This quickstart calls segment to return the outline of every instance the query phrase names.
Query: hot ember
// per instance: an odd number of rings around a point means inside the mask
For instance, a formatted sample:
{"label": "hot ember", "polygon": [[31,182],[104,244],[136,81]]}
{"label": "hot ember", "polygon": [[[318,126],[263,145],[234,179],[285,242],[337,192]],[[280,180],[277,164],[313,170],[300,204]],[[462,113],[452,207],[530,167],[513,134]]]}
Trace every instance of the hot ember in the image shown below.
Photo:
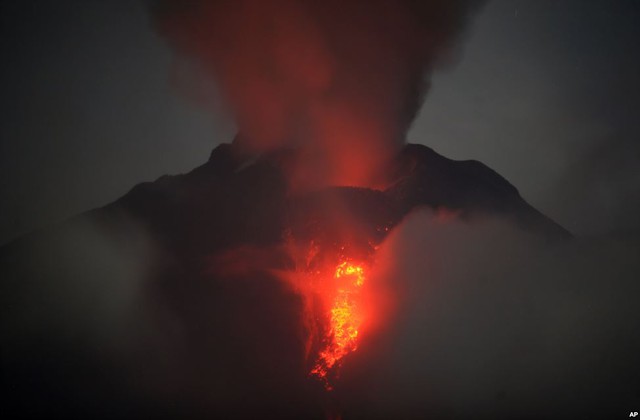
{"label": "hot ember", "polygon": [[364,265],[351,261],[344,261],[337,266],[330,280],[333,284],[327,290],[333,290],[327,314],[329,328],[323,340],[323,345],[311,373],[323,381],[327,389],[331,390],[330,376],[337,376],[337,371],[344,357],[357,349],[360,330],[364,315],[362,296],[362,289],[365,285],[366,277]]}

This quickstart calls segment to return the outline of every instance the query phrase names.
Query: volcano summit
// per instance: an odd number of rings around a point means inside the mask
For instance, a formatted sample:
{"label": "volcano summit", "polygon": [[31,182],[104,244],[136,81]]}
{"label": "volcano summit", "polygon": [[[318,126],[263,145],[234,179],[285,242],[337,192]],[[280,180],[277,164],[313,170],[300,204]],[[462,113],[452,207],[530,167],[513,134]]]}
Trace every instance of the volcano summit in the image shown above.
{"label": "volcano summit", "polygon": [[[206,163],[185,175],[164,176],[151,183],[140,184],[116,202],[87,213],[57,227],[27,236],[1,248],[0,255],[3,284],[3,392],[11,409],[36,415],[100,412],[134,417],[152,415],[180,416],[222,412],[232,417],[244,417],[266,412],[288,416],[321,417],[331,395],[340,395],[340,367],[366,338],[383,311],[368,271],[375,264],[377,248],[408,213],[424,208],[467,222],[495,216],[551,242],[571,237],[568,232],[526,203],[511,184],[478,161],[451,161],[425,146],[409,144],[397,155],[386,177],[390,181],[385,189],[339,186],[291,193],[285,173],[296,164],[297,150],[283,149],[254,158],[244,155],[234,143],[217,146]],[[78,329],[89,338],[96,333],[90,319],[109,319],[101,333],[111,338],[106,348],[97,337],[84,340],[77,335],[54,334],[63,318],[91,324]],[[127,313],[92,303],[109,296],[96,296],[104,287],[128,289]],[[122,273],[120,253],[134,259],[126,264],[137,267],[135,285]],[[80,304],[60,307],[62,292],[78,287]],[[353,283],[332,283],[333,272]],[[86,251],[99,237],[99,252]],[[97,288],[86,282],[92,278],[103,284]],[[251,405],[240,403],[250,395]],[[147,249],[142,257],[138,247]]]}

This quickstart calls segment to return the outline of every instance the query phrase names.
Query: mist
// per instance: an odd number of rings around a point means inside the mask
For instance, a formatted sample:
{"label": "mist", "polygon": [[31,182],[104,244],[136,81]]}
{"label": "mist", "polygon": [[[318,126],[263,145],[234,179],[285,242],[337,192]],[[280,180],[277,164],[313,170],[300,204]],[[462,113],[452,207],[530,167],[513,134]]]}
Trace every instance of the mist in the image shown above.
{"label": "mist", "polygon": [[639,385],[637,356],[640,350],[640,312],[635,301],[640,289],[637,280],[640,273],[640,237],[637,232],[623,235],[598,235],[550,244],[499,219],[491,218],[471,223],[425,211],[416,211],[387,239],[378,256],[385,267],[383,273],[398,301],[392,327],[362,351],[372,357],[344,375],[353,381],[348,391],[358,395],[358,388],[365,388],[353,410],[364,410],[370,416],[382,418],[398,415],[410,418],[430,415],[440,418],[557,418],[563,417],[602,418],[613,415],[627,416],[626,409],[637,402]]}
{"label": "mist", "polygon": [[[232,140],[220,121],[212,131],[208,121],[222,118],[210,103],[218,101],[241,130],[233,143],[193,172],[138,185],[115,203],[26,236],[0,248],[2,372],[3,404],[15,417],[265,417],[322,418],[339,412],[345,418],[552,418],[628,416],[639,400],[640,315],[636,302],[640,264],[638,148],[635,114],[637,53],[631,51],[637,6],[614,5],[601,21],[595,3],[490,3],[484,10],[477,1],[373,2],[335,12],[339,2],[284,1],[270,2],[154,2],[152,19],[142,6],[91,6],[1,6],[21,24],[6,24],[4,81],[8,94],[3,100],[1,242],[40,224],[111,201],[134,184],[170,172],[184,172],[205,159],[212,145]],[[429,144],[457,159],[478,158],[506,176],[534,204],[577,236],[562,241],[522,229],[497,215],[462,215],[459,211],[416,209],[376,248],[372,281],[379,293],[374,322],[355,352],[347,356],[332,394],[309,378],[304,313],[305,297],[281,275],[288,257],[280,242],[284,197],[330,185],[385,187],[384,164],[401,149],[408,135],[411,141]],[[364,200],[356,215],[345,217],[339,204],[317,195],[317,217],[342,234],[357,221],[374,229],[377,213]],[[299,162],[281,177],[268,171],[275,160],[254,166],[256,156],[294,147],[302,151]],[[352,236],[374,249],[364,227]],[[469,36],[472,55],[461,60],[460,49]],[[469,163],[476,174],[494,173],[478,162]],[[436,69],[451,70],[459,60],[463,68],[432,78]],[[516,189],[496,174],[500,184],[520,198]],[[422,185],[453,194],[450,185]],[[428,92],[432,101],[418,112]],[[188,96],[187,105],[172,97]]]}

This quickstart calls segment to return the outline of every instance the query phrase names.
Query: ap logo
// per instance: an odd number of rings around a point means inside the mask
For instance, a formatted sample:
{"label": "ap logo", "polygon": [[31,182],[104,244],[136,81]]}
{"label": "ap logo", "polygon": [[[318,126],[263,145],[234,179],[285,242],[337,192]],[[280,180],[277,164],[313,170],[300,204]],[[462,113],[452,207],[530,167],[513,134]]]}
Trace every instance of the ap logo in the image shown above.
{"label": "ap logo", "polygon": [[634,418],[638,416],[638,412],[630,412],[629,417],[633,417]]}

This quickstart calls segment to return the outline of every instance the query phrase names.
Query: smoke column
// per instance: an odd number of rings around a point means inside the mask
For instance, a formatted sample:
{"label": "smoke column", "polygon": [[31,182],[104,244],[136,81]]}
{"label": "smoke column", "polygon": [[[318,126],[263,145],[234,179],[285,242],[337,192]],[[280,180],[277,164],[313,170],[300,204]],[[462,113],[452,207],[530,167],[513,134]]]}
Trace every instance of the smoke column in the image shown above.
{"label": "smoke column", "polygon": [[152,10],[158,30],[166,37],[182,58],[188,59],[201,74],[214,79],[241,132],[237,140],[247,152],[262,153],[286,146],[300,148],[302,158],[292,170],[290,180],[295,188],[328,185],[374,186],[384,181],[378,178],[380,169],[400,147],[428,89],[431,71],[451,55],[455,43],[468,17],[480,5],[478,0],[369,1],[309,0],[289,0],[189,1],[161,0],[153,3]]}

